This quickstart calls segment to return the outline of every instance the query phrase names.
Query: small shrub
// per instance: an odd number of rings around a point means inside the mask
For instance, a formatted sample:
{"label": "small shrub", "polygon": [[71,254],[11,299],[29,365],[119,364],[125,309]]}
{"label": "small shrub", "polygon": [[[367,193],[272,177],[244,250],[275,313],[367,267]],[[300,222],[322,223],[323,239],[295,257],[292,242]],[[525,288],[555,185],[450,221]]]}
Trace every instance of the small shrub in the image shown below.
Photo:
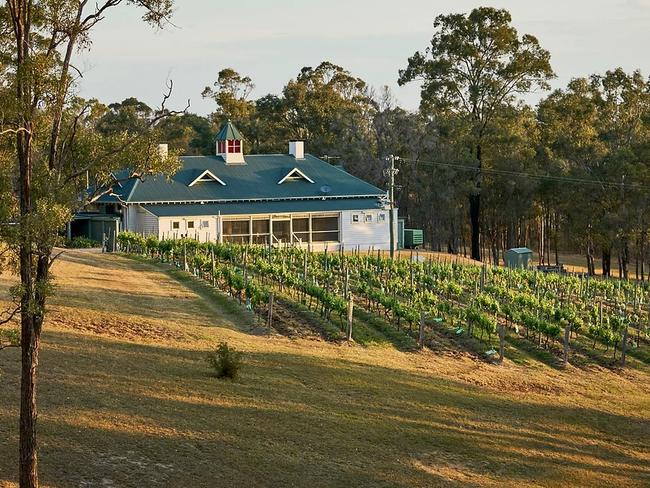
{"label": "small shrub", "polygon": [[65,247],[70,248],[78,249],[93,248],[101,247],[101,243],[92,239],[87,238],[82,236],[78,236],[70,240],[66,240]]}
{"label": "small shrub", "polygon": [[224,378],[235,379],[238,375],[242,365],[241,356],[242,356],[240,352],[236,351],[223,341],[217,347],[214,351],[209,352],[207,356],[207,360],[210,365],[215,371],[217,378]]}

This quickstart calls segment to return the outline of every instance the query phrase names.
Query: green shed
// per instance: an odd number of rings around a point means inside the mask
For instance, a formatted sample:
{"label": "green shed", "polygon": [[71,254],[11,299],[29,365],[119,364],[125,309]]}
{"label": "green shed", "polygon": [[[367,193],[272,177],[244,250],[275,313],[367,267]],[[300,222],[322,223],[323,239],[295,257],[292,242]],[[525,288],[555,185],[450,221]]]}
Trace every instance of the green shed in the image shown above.
{"label": "green shed", "polygon": [[507,267],[512,268],[528,268],[529,264],[532,259],[533,251],[528,248],[524,247],[517,248],[511,248],[504,252],[504,260]]}
{"label": "green shed", "polygon": [[404,229],[404,247],[408,249],[416,249],[422,246],[424,241],[423,236],[423,230],[419,229]]}

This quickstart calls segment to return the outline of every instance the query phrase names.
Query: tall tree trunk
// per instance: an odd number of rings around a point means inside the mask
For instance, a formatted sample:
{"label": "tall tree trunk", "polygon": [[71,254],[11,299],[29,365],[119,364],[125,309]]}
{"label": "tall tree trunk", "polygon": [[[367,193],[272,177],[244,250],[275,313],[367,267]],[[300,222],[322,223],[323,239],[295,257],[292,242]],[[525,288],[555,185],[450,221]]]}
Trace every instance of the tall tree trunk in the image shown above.
{"label": "tall tree trunk", "polygon": [[[38,487],[36,429],[37,414],[36,401],[36,380],[40,341],[41,322],[36,301],[38,275],[34,276],[34,254],[31,231],[27,228],[23,228],[24,236],[19,250],[20,272],[22,290],[21,303],[21,390],[19,440],[19,479],[21,488],[34,488]],[[21,187],[20,196],[21,219],[25,224],[32,211],[31,191],[32,169],[32,150],[31,125],[28,121],[25,125],[27,131],[18,134],[17,149]]]}
{"label": "tall tree trunk", "polygon": [[639,246],[641,247],[641,252],[640,250],[641,258],[641,281],[645,281],[644,273],[645,275],[645,268],[644,270],[645,262],[645,244],[647,233],[645,227],[642,227],[641,236],[641,242]]}
{"label": "tall tree trunk", "polygon": [[629,258],[630,260],[629,239],[627,235],[623,239],[623,243],[621,253],[621,272],[619,275],[619,277],[627,280],[629,277]]}
{"label": "tall tree trunk", "polygon": [[539,242],[539,264],[544,264],[544,244],[546,240],[545,236],[544,227],[544,214],[542,210],[542,214],[539,219],[539,234],[538,238]]}
{"label": "tall tree trunk", "polygon": [[559,220],[556,212],[553,215],[553,224],[554,234],[553,234],[555,254],[555,265],[559,267],[559,251],[558,247],[559,245],[558,240],[559,242]]}
{"label": "tall tree trunk", "polygon": [[590,233],[587,238],[587,248],[586,252],[587,262],[587,272],[589,276],[594,276],[595,274],[594,251],[594,247],[592,238]]}
{"label": "tall tree trunk", "polygon": [[605,277],[611,277],[611,248],[605,247],[602,250],[602,275]]}
{"label": "tall tree trunk", "polygon": [[33,115],[34,107],[30,85],[30,59],[31,1],[22,0],[8,3],[13,25],[16,43],[16,100],[19,105],[19,121],[16,136],[16,155],[19,173],[20,212],[21,220],[20,225],[21,239],[19,249],[19,257],[21,288],[20,306],[21,320],[21,383],[19,433],[19,488],[38,488],[36,429],[37,414],[36,401],[36,382],[43,309],[38,307],[36,300],[43,294],[43,288],[38,286],[38,270],[34,270],[34,236],[29,226],[32,213],[33,129]]}
{"label": "tall tree trunk", "polygon": [[469,206],[471,233],[471,257],[476,260],[481,261],[480,224],[481,200],[481,177],[482,161],[481,146],[479,143],[476,148],[476,157],[478,164],[478,173],[475,184],[475,193],[470,194],[469,199]]}

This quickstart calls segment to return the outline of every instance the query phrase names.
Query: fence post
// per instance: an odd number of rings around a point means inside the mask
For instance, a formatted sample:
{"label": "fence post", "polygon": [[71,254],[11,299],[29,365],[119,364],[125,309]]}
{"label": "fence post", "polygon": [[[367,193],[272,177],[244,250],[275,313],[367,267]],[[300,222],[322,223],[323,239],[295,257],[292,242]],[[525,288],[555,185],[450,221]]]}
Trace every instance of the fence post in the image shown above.
{"label": "fence post", "polygon": [[571,326],[572,325],[568,324],[565,327],[564,335],[563,352],[563,363],[564,367],[566,367],[568,363],[569,349],[570,334],[571,330]]}
{"label": "fence post", "polygon": [[308,267],[308,253],[307,249],[304,253],[303,260],[303,278],[306,282],[307,279]]}
{"label": "fence post", "polygon": [[625,367],[626,359],[627,340],[628,338],[628,326],[626,325],[623,332],[621,351],[621,365]]}
{"label": "fence post", "polygon": [[212,287],[216,287],[215,265],[215,261],[214,250],[211,246],[211,277]]}
{"label": "fence post", "polygon": [[486,273],[486,265],[484,264],[481,269],[480,282],[480,291],[483,292],[485,283]]}
{"label": "fence post", "polygon": [[424,341],[425,319],[425,313],[421,311],[420,314],[419,331],[419,335],[418,344],[421,349],[424,345]]}
{"label": "fence post", "polygon": [[347,340],[350,341],[352,340],[352,336],[353,316],[353,297],[351,296],[350,295],[348,303],[347,318]]}
{"label": "fence post", "polygon": [[602,299],[599,303],[599,326],[603,327],[602,326],[603,322],[603,306]]}
{"label": "fence post", "polygon": [[503,362],[504,358],[505,340],[505,327],[503,323],[499,324],[499,362]]}
{"label": "fence post", "polygon": [[188,270],[187,258],[186,247],[186,242],[183,242],[183,267],[185,272],[189,271]]}
{"label": "fence post", "polygon": [[267,326],[269,330],[269,334],[271,329],[273,320],[273,309],[274,295],[272,292],[269,294],[268,313],[267,322]]}

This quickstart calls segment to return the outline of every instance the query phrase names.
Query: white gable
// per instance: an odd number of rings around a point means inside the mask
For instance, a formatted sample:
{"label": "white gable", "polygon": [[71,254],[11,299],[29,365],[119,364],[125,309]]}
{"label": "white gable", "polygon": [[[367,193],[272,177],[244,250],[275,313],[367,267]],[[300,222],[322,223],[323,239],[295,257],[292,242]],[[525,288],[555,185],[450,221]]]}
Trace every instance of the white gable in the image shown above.
{"label": "white gable", "polygon": [[192,186],[198,183],[205,182],[215,182],[219,183],[224,186],[227,184],[220,179],[208,170],[207,169],[195,179],[188,186],[192,187]]}
{"label": "white gable", "polygon": [[297,168],[294,168],[281,179],[277,184],[281,184],[288,180],[291,181],[300,180],[304,180],[309,182],[313,184],[315,182],[301,171]]}

